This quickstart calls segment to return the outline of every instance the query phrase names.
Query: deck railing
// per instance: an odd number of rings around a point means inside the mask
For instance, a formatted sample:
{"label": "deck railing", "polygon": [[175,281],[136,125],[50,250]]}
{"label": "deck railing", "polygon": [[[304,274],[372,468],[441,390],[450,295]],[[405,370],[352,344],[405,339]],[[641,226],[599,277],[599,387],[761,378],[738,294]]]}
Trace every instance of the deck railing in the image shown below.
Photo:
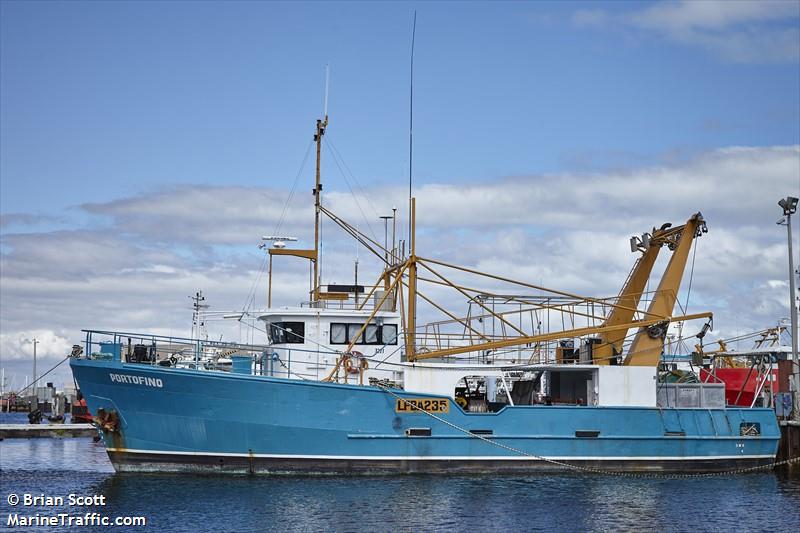
{"label": "deck railing", "polygon": [[[156,365],[163,367],[228,372],[275,377],[316,380],[326,376],[335,366],[335,357],[328,357],[332,362],[327,362],[318,357],[312,363],[308,357],[309,353],[332,356],[338,355],[336,351],[313,350],[256,344],[248,344],[152,334],[93,330],[83,330],[86,336],[84,343],[85,357],[91,359],[104,359],[129,363]],[[395,368],[383,362],[377,356],[370,359],[369,375],[392,379]]]}

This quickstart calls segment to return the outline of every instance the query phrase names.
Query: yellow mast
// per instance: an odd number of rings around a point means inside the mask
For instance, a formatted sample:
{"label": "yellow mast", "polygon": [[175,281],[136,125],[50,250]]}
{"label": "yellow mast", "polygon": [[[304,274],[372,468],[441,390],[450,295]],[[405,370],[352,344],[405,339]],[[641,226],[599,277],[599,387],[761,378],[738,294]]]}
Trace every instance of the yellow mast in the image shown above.
{"label": "yellow mast", "polygon": [[415,213],[415,198],[411,198],[411,204],[410,223],[411,227],[410,238],[410,255],[408,261],[408,270],[409,274],[408,289],[408,315],[406,331],[406,353],[408,361],[414,361],[416,357],[415,349],[416,307],[417,281],[417,258],[415,254],[415,226],[416,222]]}

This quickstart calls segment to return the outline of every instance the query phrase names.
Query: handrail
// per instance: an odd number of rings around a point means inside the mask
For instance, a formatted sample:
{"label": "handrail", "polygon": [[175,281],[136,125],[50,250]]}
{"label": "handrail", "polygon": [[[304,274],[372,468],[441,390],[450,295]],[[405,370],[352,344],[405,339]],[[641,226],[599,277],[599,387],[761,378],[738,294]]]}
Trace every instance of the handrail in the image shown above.
{"label": "handrail", "polygon": [[80,331],[89,334],[94,334],[112,336],[123,338],[127,337],[145,340],[167,340],[188,343],[202,343],[208,346],[224,348],[225,347],[233,347],[259,349],[271,348],[269,344],[247,344],[228,341],[218,341],[202,339],[196,339],[169,335],[165,335],[104,330],[95,330],[85,329]]}

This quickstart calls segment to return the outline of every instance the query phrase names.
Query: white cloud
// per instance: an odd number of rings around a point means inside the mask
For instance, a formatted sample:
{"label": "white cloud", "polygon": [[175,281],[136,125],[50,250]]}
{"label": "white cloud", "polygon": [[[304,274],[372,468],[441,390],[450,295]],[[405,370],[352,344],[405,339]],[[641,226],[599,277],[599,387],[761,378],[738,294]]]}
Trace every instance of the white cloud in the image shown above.
{"label": "white cloud", "polygon": [[18,331],[12,334],[0,334],[0,351],[3,355],[4,360],[30,360],[32,364],[34,347],[33,340],[38,341],[36,345],[37,359],[48,359],[63,358],[71,352],[72,343],[65,337],[49,330],[28,330],[24,331]]}
{"label": "white cloud", "polygon": [[[760,196],[740,194],[756,186],[761,194],[781,197],[794,176],[800,183],[800,146],[732,147],[708,152],[686,162],[597,173],[577,173],[512,177],[484,183],[468,183],[456,185],[429,184],[416,188],[419,223],[426,227],[468,229],[515,225],[580,229],[587,227],[585,213],[609,211],[626,215],[604,218],[603,225],[626,229],[656,224],[651,215],[655,212],[674,221],[688,217],[691,209],[712,213],[714,219],[736,220],[740,225],[763,224]],[[273,232],[283,212],[288,191],[234,187],[187,187],[161,193],[84,206],[88,212],[109,217],[112,222],[102,240],[85,241],[83,233],[47,233],[49,240],[36,245],[41,262],[52,260],[65,248],[59,241],[78,247],[77,253],[99,259],[105,252],[120,262],[130,257],[126,237],[137,241],[150,259],[173,269],[175,243],[198,250],[213,245],[255,245],[261,235]],[[323,203],[378,241],[383,243],[383,228],[377,214],[391,213],[392,206],[405,206],[405,188],[369,188],[356,198],[350,194],[334,190],[325,194]],[[294,196],[283,216],[283,231],[306,240],[297,245],[308,247],[313,237],[309,221],[314,220],[310,197]],[[403,209],[399,211],[398,231],[403,235],[406,227]],[[338,237],[330,221],[324,231],[327,239]],[[12,246],[23,245],[17,235],[7,239]]]}
{"label": "white cloud", "polygon": [[714,0],[692,1],[685,0],[677,2],[660,2],[631,15],[631,19],[641,26],[657,29],[666,29],[674,33],[678,33],[700,28],[714,29],[719,30],[742,24],[783,20],[787,18],[800,17],[800,8],[796,2],[781,0],[739,0],[735,1],[725,0]]}
{"label": "white cloud", "polygon": [[573,14],[573,23],[578,27],[620,27],[652,32],[678,43],[704,48],[730,61],[750,63],[767,62],[796,62],[800,57],[800,2],[777,0],[736,1],[718,0],[685,0],[678,2],[659,2],[642,9],[613,14],[603,10],[580,10]]}
{"label": "white cloud", "polygon": [[20,330],[9,333],[4,327],[0,336],[0,366],[5,369],[5,382],[2,387],[7,390],[21,390],[25,384],[30,382],[33,371],[33,339],[37,340],[36,350],[37,376],[42,379],[38,382],[42,386],[49,382],[54,382],[59,387],[72,380],[66,363],[63,363],[52,372],[46,373],[64,359],[70,352],[73,344],[69,338],[71,332],[59,332],[43,329]]}
{"label": "white cloud", "polygon": [[272,232],[280,219],[287,225],[295,225],[309,218],[313,212],[308,202],[295,196],[285,211],[284,206],[289,195],[287,191],[242,187],[183,186],[169,191],[122,199],[106,203],[84,204],[83,209],[90,213],[110,217],[116,228],[127,234],[149,237],[153,243],[177,241],[196,244],[221,242],[235,244],[257,241],[260,235]]}
{"label": "white cloud", "polygon": [[[661,223],[652,216],[657,213],[671,221],[684,220],[695,211],[701,211],[711,220],[735,221],[739,226],[760,225],[775,218],[764,209],[765,198],[780,198],[800,187],[800,146],[756,148],[735,147],[709,152],[685,163],[602,173],[535,176],[507,179],[502,182],[460,186],[428,185],[419,190],[420,220],[427,224],[484,227],[488,224],[534,224],[538,226],[578,229],[623,228],[627,231]],[[605,213],[600,219],[594,218],[587,222],[587,213]],[[758,194],[742,194],[742,191],[758,191]]]}

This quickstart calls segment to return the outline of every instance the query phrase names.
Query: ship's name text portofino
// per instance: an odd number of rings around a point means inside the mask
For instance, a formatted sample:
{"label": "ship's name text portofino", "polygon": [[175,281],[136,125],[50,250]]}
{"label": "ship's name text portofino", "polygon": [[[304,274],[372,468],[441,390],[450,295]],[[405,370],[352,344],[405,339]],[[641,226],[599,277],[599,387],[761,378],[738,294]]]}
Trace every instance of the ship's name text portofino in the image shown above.
{"label": "ship's name text portofino", "polygon": [[152,378],[148,377],[131,375],[111,373],[109,375],[112,382],[132,384],[159,388],[163,387],[162,379],[158,378]]}

